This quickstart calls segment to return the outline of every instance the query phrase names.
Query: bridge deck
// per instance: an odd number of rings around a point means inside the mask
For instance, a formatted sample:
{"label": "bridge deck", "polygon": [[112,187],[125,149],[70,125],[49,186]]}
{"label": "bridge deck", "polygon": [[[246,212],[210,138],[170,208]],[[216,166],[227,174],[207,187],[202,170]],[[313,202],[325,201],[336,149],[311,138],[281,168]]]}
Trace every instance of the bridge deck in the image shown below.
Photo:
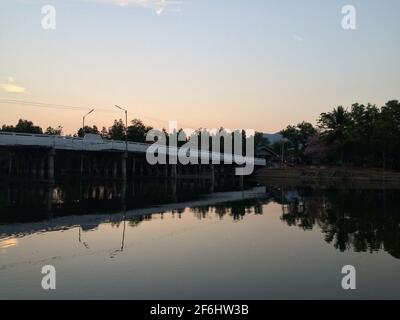
{"label": "bridge deck", "polygon": [[[62,150],[83,151],[117,151],[124,152],[126,149],[126,141],[110,140],[102,140],[99,142],[88,141],[83,138],[76,137],[54,136],[39,134],[11,133],[12,132],[0,132],[0,146],[21,146],[44,147]],[[201,150],[200,151],[194,150],[194,156],[203,159],[213,161],[219,161],[223,164],[223,154],[219,153],[205,151]],[[128,152],[145,153],[150,146],[150,144],[139,143],[135,142],[128,142]],[[235,159],[241,162],[253,163],[258,166],[265,166],[266,162],[265,159],[249,157],[241,157],[241,156]],[[171,156],[175,156],[179,153],[179,148],[169,147],[160,147],[157,151],[161,154],[168,154]]]}

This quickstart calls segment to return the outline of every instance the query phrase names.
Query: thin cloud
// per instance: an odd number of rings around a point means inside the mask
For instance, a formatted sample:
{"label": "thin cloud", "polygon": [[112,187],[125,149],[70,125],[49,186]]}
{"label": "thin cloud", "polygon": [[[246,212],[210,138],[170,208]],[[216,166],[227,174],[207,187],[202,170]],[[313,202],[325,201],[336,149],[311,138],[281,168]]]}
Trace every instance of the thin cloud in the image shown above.
{"label": "thin cloud", "polygon": [[304,41],[303,37],[302,37],[297,34],[293,34],[292,37],[295,41],[301,42]]}
{"label": "thin cloud", "polygon": [[156,9],[156,13],[159,17],[164,11],[164,8],[163,7],[159,7],[161,8]]}
{"label": "thin cloud", "polygon": [[17,85],[14,83],[15,81],[13,77],[9,76],[8,78],[7,76],[8,83],[3,83],[2,82],[1,87],[5,92],[12,93],[25,93],[26,91],[26,89],[24,87]]}
{"label": "thin cloud", "polygon": [[25,93],[26,91],[27,90],[23,87],[12,84],[2,84],[2,87],[4,91],[11,93]]}
{"label": "thin cloud", "polygon": [[151,9],[159,16],[166,12],[181,12],[180,5],[182,1],[176,0],[119,0],[92,0],[99,2],[108,3],[119,6],[123,7],[132,6],[139,6],[143,8]]}

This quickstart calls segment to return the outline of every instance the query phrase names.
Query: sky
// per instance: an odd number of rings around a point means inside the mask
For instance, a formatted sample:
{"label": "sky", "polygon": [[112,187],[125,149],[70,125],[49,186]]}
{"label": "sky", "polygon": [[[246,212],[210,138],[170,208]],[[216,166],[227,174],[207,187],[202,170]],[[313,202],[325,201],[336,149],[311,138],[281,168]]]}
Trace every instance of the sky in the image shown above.
{"label": "sky", "polygon": [[[82,125],[82,116],[93,107],[97,110],[86,118],[86,125],[110,126],[115,118],[123,118],[124,114],[113,106],[117,104],[128,109],[130,119],[138,118],[155,127],[168,127],[168,121],[178,121],[178,126],[186,128],[241,128],[267,132],[277,132],[288,125],[306,121],[315,122],[319,114],[340,105],[349,106],[355,102],[383,105],[387,100],[400,99],[400,19],[400,0],[178,0],[0,0],[0,124],[14,124],[21,118],[31,120],[42,127],[62,125],[65,133],[74,133]],[[356,30],[343,30],[342,25],[342,7],[349,4],[356,8]],[[43,5],[52,5],[56,10],[56,30],[42,29]],[[39,106],[37,102],[49,104]]]}

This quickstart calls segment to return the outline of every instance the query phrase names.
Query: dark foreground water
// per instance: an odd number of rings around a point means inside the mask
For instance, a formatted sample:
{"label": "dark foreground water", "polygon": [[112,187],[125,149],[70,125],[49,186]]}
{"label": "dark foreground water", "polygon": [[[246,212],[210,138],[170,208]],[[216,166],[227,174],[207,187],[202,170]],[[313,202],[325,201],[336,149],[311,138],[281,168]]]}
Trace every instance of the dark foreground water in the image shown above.
{"label": "dark foreground water", "polygon": [[[0,232],[0,299],[16,298],[53,299],[63,298],[164,299],[351,299],[359,298],[400,299],[400,190],[371,190],[268,187],[249,191],[198,197],[195,201],[148,209],[135,209],[125,200],[121,210],[116,210],[110,203],[117,205],[118,200],[108,195],[66,200],[61,191],[39,192],[38,188],[25,196],[31,200],[13,200],[12,191],[3,189]],[[357,290],[343,291],[341,270],[344,265],[353,265],[356,269]],[[41,270],[44,265],[53,265],[56,269],[56,290],[44,291],[41,285],[42,277]],[[48,195],[46,209],[33,205],[40,195]],[[96,202],[99,214],[83,214],[82,207],[93,207]],[[47,218],[30,219],[30,210],[37,215],[40,210]],[[28,196],[33,192],[38,192],[36,197]]]}

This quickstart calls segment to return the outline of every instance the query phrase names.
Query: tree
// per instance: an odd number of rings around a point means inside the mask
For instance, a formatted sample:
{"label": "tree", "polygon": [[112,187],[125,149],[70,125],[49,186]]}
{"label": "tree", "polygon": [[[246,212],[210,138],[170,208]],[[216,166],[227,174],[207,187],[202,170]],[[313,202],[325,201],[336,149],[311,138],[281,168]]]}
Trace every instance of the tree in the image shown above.
{"label": "tree", "polygon": [[400,104],[396,99],[388,102],[381,108],[381,112],[377,116],[372,137],[373,147],[381,153],[382,165],[384,169],[388,161],[394,167],[400,167],[400,143],[399,139],[400,133]]}
{"label": "tree", "polygon": [[109,137],[109,133],[106,127],[103,126],[102,131],[101,129],[100,135],[101,135],[103,139],[108,139]]}
{"label": "tree", "polygon": [[48,135],[61,136],[62,134],[63,127],[61,126],[56,127],[58,128],[53,128],[50,126],[46,129],[45,134]]}
{"label": "tree", "polygon": [[38,126],[35,126],[32,121],[31,121],[20,119],[15,127],[14,126],[4,125],[2,127],[2,131],[9,132],[18,132],[23,133],[38,134],[42,134],[43,132],[42,128]]}
{"label": "tree", "polygon": [[341,105],[332,111],[327,113],[322,113],[318,121],[319,127],[322,131],[322,136],[328,144],[337,144],[339,149],[340,159],[342,164],[344,160],[344,156],[345,144],[349,134],[350,116],[347,110],[345,110]]}
{"label": "tree", "polygon": [[131,125],[129,126],[127,132],[129,142],[130,141],[139,142],[143,143],[146,142],[146,135],[149,131],[153,129],[153,128],[149,126],[145,126],[143,122],[139,119],[135,119],[131,121]]}
{"label": "tree", "polygon": [[324,141],[319,133],[318,133],[309,139],[308,144],[304,151],[304,157],[308,159],[311,159],[311,162],[318,164],[320,164],[326,162],[330,154],[330,149],[328,145]]}
{"label": "tree", "polygon": [[97,126],[93,125],[93,127],[87,126],[83,127],[85,128],[80,128],[77,133],[79,137],[84,137],[86,133],[87,134],[99,134],[99,130],[98,130]]}
{"label": "tree", "polygon": [[254,141],[254,145],[257,147],[270,147],[270,143],[269,139],[264,136],[263,133],[257,132],[255,132]]}
{"label": "tree", "polygon": [[2,125],[1,131],[8,132],[15,132],[15,127],[11,125]]}
{"label": "tree", "polygon": [[282,151],[282,144],[285,142],[282,140],[278,141],[276,141],[272,144],[271,148],[276,154],[280,155]]}
{"label": "tree", "polygon": [[314,136],[317,132],[317,131],[311,123],[306,122],[302,121],[304,122],[298,124],[297,126],[299,133],[299,142],[303,149],[307,146],[308,143],[310,138]]}
{"label": "tree", "polygon": [[374,155],[376,152],[372,142],[374,130],[380,110],[376,106],[369,104],[367,106],[357,103],[352,105],[351,110],[349,114],[350,118],[348,133],[348,140],[346,145],[350,152],[347,152],[349,159],[358,164],[364,164],[373,162]]}
{"label": "tree", "polygon": [[114,124],[109,128],[108,134],[110,139],[117,140],[124,140],[125,138],[125,128],[126,128],[122,119],[118,119],[120,120],[114,120]]}
{"label": "tree", "polygon": [[[186,133],[183,129],[184,128],[180,128],[177,132],[175,129],[169,136],[168,141],[175,139],[177,139],[177,146],[180,147],[181,147],[187,143],[189,138]],[[180,136],[183,139],[179,139]]]}
{"label": "tree", "polygon": [[292,156],[300,160],[304,160],[304,152],[307,147],[309,141],[311,137],[312,137],[316,134],[316,130],[311,123],[305,122],[304,121],[294,126],[290,125],[285,129],[280,132],[280,133],[284,139],[288,140],[289,144],[288,148],[293,152]]}

